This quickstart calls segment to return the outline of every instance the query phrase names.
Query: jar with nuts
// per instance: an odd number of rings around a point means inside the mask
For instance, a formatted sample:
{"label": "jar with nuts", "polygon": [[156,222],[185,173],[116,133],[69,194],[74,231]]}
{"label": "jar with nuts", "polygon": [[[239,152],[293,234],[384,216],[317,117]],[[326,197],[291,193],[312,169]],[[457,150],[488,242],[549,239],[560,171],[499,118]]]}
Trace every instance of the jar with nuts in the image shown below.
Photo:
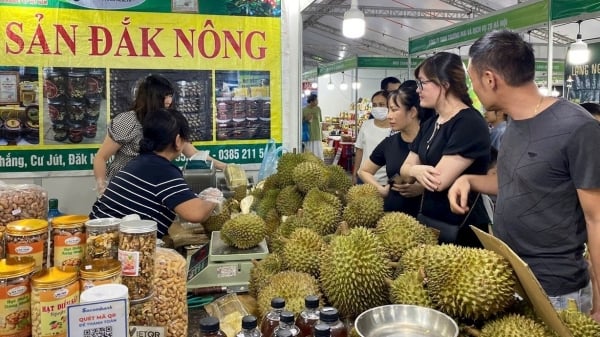
{"label": "jar with nuts", "polygon": [[110,258],[104,258],[84,262],[80,270],[80,288],[82,291],[99,285],[108,284],[122,284],[121,271],[121,264],[118,260]]}
{"label": "jar with nuts", "polygon": [[154,290],[155,255],[157,239],[157,222],[149,220],[130,220],[121,222],[119,228],[119,239],[118,258],[122,266],[122,283],[128,287],[130,300],[140,300],[152,295]]}
{"label": "jar with nuts", "polygon": [[65,215],[53,218],[52,223],[52,238],[51,261],[53,261],[53,266],[62,267],[74,267],[78,269],[84,256],[86,239],[85,238],[84,224],[90,218],[86,215]]}
{"label": "jar with nuts", "polygon": [[68,72],[68,93],[71,98],[78,98],[82,99],[87,91],[87,85],[86,74],[81,72]]}
{"label": "jar with nuts", "polygon": [[30,257],[15,257],[7,259],[0,259],[0,322],[4,322],[0,326],[0,336],[31,336],[31,330],[30,286],[30,276],[34,269],[35,261]]}
{"label": "jar with nuts", "polygon": [[122,219],[114,218],[100,218],[98,219],[91,219],[85,222],[86,242],[86,247],[85,260],[89,261],[94,259],[103,258],[109,258],[118,259],[119,229],[119,225]]}
{"label": "jar with nuts", "polygon": [[38,270],[46,267],[48,247],[48,223],[46,220],[34,219],[26,219],[10,222],[6,227],[6,233],[5,237],[6,245],[6,257],[31,256],[35,261],[35,269]]}
{"label": "jar with nuts", "polygon": [[0,225],[6,225],[10,222],[23,219],[47,219],[48,196],[46,190],[40,186],[32,184],[20,184],[16,185],[2,185],[0,188]]}
{"label": "jar with nuts", "polygon": [[5,226],[0,225],[0,259],[6,258],[5,257],[5,239],[4,241]]}
{"label": "jar with nuts", "polygon": [[75,271],[62,270],[56,267],[52,267],[32,276],[31,281],[32,288],[31,293],[31,307],[32,337],[60,336],[67,336],[67,306],[79,303],[80,292],[78,278],[78,273]]}
{"label": "jar with nuts", "polygon": [[152,294],[150,297],[140,300],[131,300],[129,310],[129,320],[128,322],[130,326],[156,326],[155,317],[153,313],[153,309],[154,303],[152,300]]}

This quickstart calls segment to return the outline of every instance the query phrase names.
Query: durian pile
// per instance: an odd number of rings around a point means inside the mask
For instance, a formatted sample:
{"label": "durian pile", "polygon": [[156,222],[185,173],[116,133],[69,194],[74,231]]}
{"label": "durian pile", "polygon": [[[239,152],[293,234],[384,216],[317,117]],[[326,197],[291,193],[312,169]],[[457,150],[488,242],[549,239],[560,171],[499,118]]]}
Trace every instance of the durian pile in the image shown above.
{"label": "durian pile", "polygon": [[[286,301],[286,309],[297,314],[303,309],[305,295],[318,295],[323,303],[337,308],[341,315],[349,321],[370,308],[387,304],[411,304],[434,308],[454,318],[461,327],[461,336],[501,337],[526,336],[557,336],[535,315],[531,306],[516,294],[517,279],[510,265],[503,257],[489,250],[437,244],[437,234],[410,216],[399,212],[384,213],[382,198],[374,187],[367,184],[353,186],[349,176],[340,166],[324,164],[320,159],[309,153],[284,153],[278,163],[277,172],[258,184],[242,202],[252,200],[251,212],[240,212],[236,203],[229,203],[228,216],[217,216],[207,221],[207,230],[221,230],[221,235],[228,244],[240,248],[250,248],[266,238],[270,253],[265,259],[255,262],[250,275],[250,294],[257,299],[259,312],[262,316],[269,310],[272,297],[283,297]],[[600,326],[590,318],[574,310],[558,313],[575,337],[600,337]]]}

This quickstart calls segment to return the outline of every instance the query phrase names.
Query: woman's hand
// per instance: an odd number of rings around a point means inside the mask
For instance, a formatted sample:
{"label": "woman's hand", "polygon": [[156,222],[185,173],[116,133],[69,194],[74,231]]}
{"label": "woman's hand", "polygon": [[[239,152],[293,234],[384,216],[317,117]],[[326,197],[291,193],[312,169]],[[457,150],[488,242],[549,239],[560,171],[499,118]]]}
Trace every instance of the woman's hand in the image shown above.
{"label": "woman's hand", "polygon": [[399,192],[403,197],[408,198],[416,197],[422,194],[424,189],[423,186],[418,183],[394,183],[392,187],[392,190]]}
{"label": "woman's hand", "polygon": [[429,191],[438,191],[441,184],[441,181],[439,177],[440,173],[435,167],[427,165],[415,165],[410,168],[410,176],[414,177],[423,187]]}
{"label": "woman's hand", "polygon": [[388,184],[384,186],[379,185],[378,184],[377,189],[380,195],[384,198],[386,198],[388,195],[391,188],[391,185]]}

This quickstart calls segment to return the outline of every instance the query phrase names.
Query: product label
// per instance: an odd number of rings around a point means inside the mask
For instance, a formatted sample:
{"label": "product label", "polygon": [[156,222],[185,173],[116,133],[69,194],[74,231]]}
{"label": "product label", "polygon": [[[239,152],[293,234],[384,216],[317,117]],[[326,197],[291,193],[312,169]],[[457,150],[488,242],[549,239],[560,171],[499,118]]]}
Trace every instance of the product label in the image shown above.
{"label": "product label", "polygon": [[54,261],[53,259],[54,266],[63,267],[79,267],[81,263],[85,250],[85,233],[78,233],[74,235],[56,235],[53,237],[54,243]]}
{"label": "product label", "polygon": [[91,288],[95,286],[104,285],[104,284],[121,283],[119,282],[114,282],[114,278],[105,278],[107,279],[97,280],[90,280],[80,279],[80,285],[81,291],[83,291]]}
{"label": "product label", "polygon": [[122,267],[122,276],[139,276],[140,266],[140,252],[130,251],[118,250],[118,259],[121,263]]}
{"label": "product label", "polygon": [[40,291],[41,311],[41,337],[67,337],[67,306],[70,305],[79,303],[79,282],[75,282],[63,288]]}
{"label": "product label", "polygon": [[0,286],[0,336],[7,337],[22,337],[31,336],[30,292],[29,280],[24,280],[21,282],[9,285],[4,284]]}
{"label": "product label", "polygon": [[11,257],[20,256],[18,257],[28,256],[32,257],[35,261],[35,269],[41,269],[44,264],[44,241],[39,241],[37,242],[33,242],[25,243],[19,242],[7,243],[7,257]]}

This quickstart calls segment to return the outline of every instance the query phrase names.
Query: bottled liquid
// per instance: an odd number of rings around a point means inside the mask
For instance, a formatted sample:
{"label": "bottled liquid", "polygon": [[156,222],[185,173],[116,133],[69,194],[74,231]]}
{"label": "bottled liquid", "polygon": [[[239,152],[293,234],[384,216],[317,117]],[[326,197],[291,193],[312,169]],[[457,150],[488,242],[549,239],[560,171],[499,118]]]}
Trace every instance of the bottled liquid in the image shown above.
{"label": "bottled liquid", "polygon": [[289,311],[282,311],[280,315],[280,321],[279,325],[275,328],[273,337],[277,336],[277,332],[280,330],[286,330],[291,332],[292,337],[296,337],[299,336],[300,332],[299,328],[295,325],[294,313]]}
{"label": "bottled liquid", "polygon": [[348,337],[348,329],[343,322],[339,319],[339,315],[338,310],[332,307],[325,307],[320,310],[319,317],[319,323],[324,323],[330,327],[330,333],[331,337]]}
{"label": "bottled liquid", "polygon": [[261,322],[260,329],[263,336],[268,337],[274,336],[273,335],[275,328],[279,325],[280,321],[280,316],[281,312],[285,310],[285,299],[277,297],[271,300],[271,310],[263,318]]}
{"label": "bottled liquid", "polygon": [[304,337],[311,336],[313,332],[313,328],[319,320],[319,313],[318,309],[319,305],[319,297],[315,295],[309,295],[304,299],[305,304],[305,308],[298,316],[296,320],[296,325],[300,330],[300,337]]}
{"label": "bottled liquid", "polygon": [[59,211],[58,204],[58,199],[53,198],[48,200],[48,220],[49,224],[51,223],[54,218],[63,215],[63,213]]}
{"label": "bottled liquid", "polygon": [[288,331],[290,330],[285,330],[281,329],[283,330],[278,330],[275,335],[275,337],[292,337],[292,332]]}
{"label": "bottled liquid", "polygon": [[201,318],[199,323],[200,325],[200,337],[227,337],[225,333],[220,329],[220,323],[217,318],[212,316]]}
{"label": "bottled liquid", "polygon": [[52,256],[53,250],[52,224],[53,218],[61,216],[64,214],[58,209],[58,199],[52,198],[48,200],[48,211],[47,215],[48,223],[48,242],[46,256],[46,266],[52,266],[54,261]]}
{"label": "bottled liquid", "polygon": [[241,325],[242,329],[236,335],[236,337],[262,337],[262,335],[260,331],[257,327],[257,319],[255,316],[251,315],[247,315],[242,318],[242,323]]}
{"label": "bottled liquid", "polygon": [[319,323],[314,326],[314,332],[313,336],[316,337],[331,337],[331,330],[329,326],[329,325],[323,323]]}

